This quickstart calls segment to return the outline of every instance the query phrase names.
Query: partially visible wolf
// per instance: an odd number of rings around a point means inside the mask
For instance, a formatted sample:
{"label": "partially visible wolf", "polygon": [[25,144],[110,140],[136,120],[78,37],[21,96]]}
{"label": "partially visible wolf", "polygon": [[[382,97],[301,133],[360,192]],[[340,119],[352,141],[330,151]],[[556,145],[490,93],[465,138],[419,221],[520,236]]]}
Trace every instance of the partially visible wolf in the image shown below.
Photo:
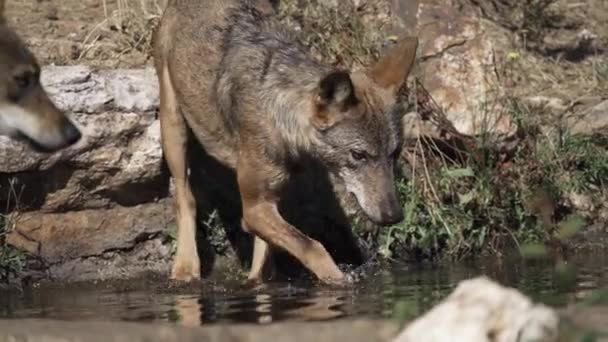
{"label": "partially visible wolf", "polygon": [[178,245],[171,278],[186,281],[200,277],[200,263],[195,241],[196,205],[187,176],[189,164],[186,152],[189,128],[209,155],[236,171],[243,209],[242,227],[256,236],[250,279],[259,279],[271,248],[285,249],[319,278],[326,281],[341,281],[344,276],[324,247],[285,221],[278,210],[282,189],[290,178],[291,170],[305,159],[313,158],[344,180],[348,191],[355,195],[360,206],[371,220],[384,225],[401,222],[403,215],[394,184],[393,165],[401,147],[401,112],[396,93],[404,85],[414,61],[417,45],[417,38],[405,38],[369,69],[351,72],[330,67],[311,58],[304,47],[288,32],[255,0],[170,0],[155,36],[154,58],[161,89],[160,119],[164,154],[175,183],[178,232]]}
{"label": "partially visible wolf", "polygon": [[49,98],[39,82],[40,68],[34,56],[16,34],[7,26],[4,17],[5,0],[0,0],[0,135],[4,135],[24,139],[29,142],[32,147],[45,152],[52,152],[64,148],[77,142],[81,137],[80,131],[54,104]]}

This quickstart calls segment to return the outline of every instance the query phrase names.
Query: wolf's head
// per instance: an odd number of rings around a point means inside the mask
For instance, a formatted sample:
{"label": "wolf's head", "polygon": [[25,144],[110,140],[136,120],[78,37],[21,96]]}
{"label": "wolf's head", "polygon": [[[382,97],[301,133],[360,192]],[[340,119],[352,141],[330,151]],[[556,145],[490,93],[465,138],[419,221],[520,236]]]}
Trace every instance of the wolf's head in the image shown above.
{"label": "wolf's head", "polygon": [[80,139],[81,133],[75,126],[54,104],[49,98],[39,82],[40,68],[34,56],[14,32],[8,28],[4,20],[3,13],[5,0],[0,0],[0,134],[25,139],[30,145],[39,150],[51,152],[73,144]]}
{"label": "wolf's head", "polygon": [[348,191],[355,195],[360,206],[370,219],[376,223],[385,225],[400,222],[403,218],[403,211],[398,199],[394,182],[394,163],[399,154],[402,142],[401,111],[397,99],[397,93],[404,84],[413,65],[418,42],[416,38],[406,38],[401,41],[369,69],[352,73],[337,70],[320,79],[314,103],[315,110],[311,120],[317,135],[315,151],[331,170],[342,178]]}

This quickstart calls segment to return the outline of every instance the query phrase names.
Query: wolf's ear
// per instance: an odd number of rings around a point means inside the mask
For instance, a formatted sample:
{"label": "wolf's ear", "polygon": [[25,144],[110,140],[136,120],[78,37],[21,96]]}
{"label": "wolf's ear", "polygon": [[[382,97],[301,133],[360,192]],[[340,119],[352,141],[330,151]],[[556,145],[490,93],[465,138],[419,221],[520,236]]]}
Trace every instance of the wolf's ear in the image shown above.
{"label": "wolf's ear", "polygon": [[418,46],[418,37],[406,37],[402,39],[384,55],[372,66],[366,70],[367,75],[372,79],[377,86],[395,92],[399,90],[405,83],[410,72],[413,67],[416,55],[416,51]]}
{"label": "wolf's ear", "polygon": [[314,127],[320,130],[326,130],[345,117],[349,108],[355,105],[357,102],[353,83],[348,72],[342,71],[335,71],[322,78],[319,83],[315,97],[315,110],[312,119],[312,123]]}

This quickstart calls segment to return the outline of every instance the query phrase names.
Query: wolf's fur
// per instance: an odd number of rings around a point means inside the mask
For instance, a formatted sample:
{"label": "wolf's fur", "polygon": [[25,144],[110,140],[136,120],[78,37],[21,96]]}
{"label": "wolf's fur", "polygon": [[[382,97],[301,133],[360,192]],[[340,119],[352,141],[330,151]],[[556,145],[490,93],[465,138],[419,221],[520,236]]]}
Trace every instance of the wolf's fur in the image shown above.
{"label": "wolf's fur", "polygon": [[35,148],[45,151],[54,151],[68,146],[78,141],[82,134],[75,126],[53,103],[49,98],[39,82],[40,68],[34,56],[16,34],[7,25],[3,16],[5,0],[0,0],[0,134],[17,138],[24,138]]}
{"label": "wolf's fur", "polygon": [[250,278],[258,278],[270,252],[268,244],[287,251],[323,280],[341,280],[344,276],[322,245],[306,236],[283,219],[277,208],[282,188],[290,177],[290,169],[305,158],[314,158],[344,180],[348,190],[355,195],[364,212],[376,223],[389,224],[401,221],[403,213],[394,188],[393,163],[401,144],[400,109],[396,99],[397,92],[405,82],[414,61],[417,42],[414,38],[405,38],[370,69],[353,72],[338,70],[311,59],[303,46],[254,0],[171,0],[166,9],[155,37],[155,62],[161,89],[161,121],[163,150],[176,187],[176,202],[178,226],[178,248],[172,274],[174,279],[187,280],[201,276],[195,241],[195,202],[187,177],[186,143],[188,127],[209,154],[236,172],[243,206],[243,228],[257,236]]}

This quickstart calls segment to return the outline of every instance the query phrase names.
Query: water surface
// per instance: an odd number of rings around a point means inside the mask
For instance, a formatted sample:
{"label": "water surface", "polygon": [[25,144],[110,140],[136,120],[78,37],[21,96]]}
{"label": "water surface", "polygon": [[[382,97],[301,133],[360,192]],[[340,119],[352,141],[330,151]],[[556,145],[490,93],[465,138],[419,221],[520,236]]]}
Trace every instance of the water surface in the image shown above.
{"label": "water surface", "polygon": [[567,263],[577,271],[568,277],[556,272],[555,266],[551,262],[517,260],[468,263],[440,266],[416,266],[396,265],[369,271],[354,285],[342,287],[322,286],[311,281],[275,282],[254,288],[244,286],[240,281],[211,282],[207,281],[193,288],[174,290],[160,286],[137,285],[127,288],[105,284],[101,286],[69,286],[65,288],[35,288],[19,293],[0,293],[0,318],[43,318],[67,320],[96,320],[154,322],[174,322],[188,326],[231,322],[264,324],[289,320],[294,321],[315,321],[346,318],[386,318],[399,315],[411,318],[421,314],[447,295],[460,280],[480,275],[486,275],[507,285],[516,287],[536,300],[561,308],[589,299],[595,290],[608,286],[608,254],[579,256]]}

